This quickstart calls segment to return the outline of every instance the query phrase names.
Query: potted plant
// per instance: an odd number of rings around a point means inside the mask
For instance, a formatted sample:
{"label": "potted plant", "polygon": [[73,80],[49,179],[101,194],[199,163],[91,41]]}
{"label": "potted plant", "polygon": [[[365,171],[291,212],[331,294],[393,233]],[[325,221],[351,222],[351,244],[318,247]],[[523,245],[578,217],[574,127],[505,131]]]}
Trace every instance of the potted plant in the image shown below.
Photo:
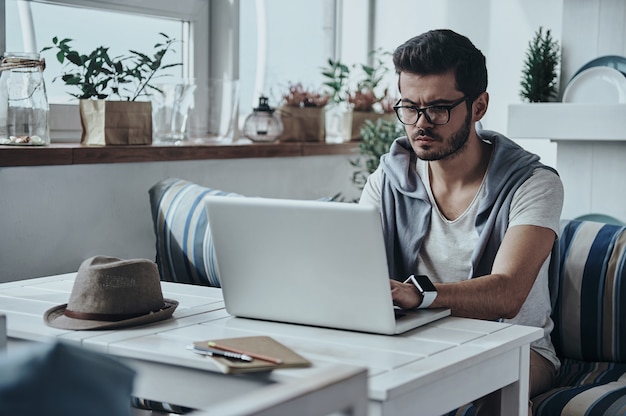
{"label": "potted plant", "polygon": [[164,64],[163,59],[176,41],[162,32],[163,42],[155,44],[156,51],[152,57],[137,51],[129,50],[130,54],[116,57],[109,56],[109,47],[99,46],[88,54],[83,54],[73,49],[71,45],[72,39],[60,39],[56,36],[52,40],[53,45],[43,48],[41,52],[56,49],[56,59],[65,66],[65,72],[54,78],[53,82],[59,78],[68,86],[75,87],[79,92],[69,94],[79,99],[80,116],[83,129],[81,143],[90,144],[150,144],[152,140],[152,113],[149,98],[151,93],[160,90],[151,83],[160,76],[161,71],[181,63]]}
{"label": "potted plant", "polygon": [[552,38],[550,29],[544,33],[541,26],[529,44],[523,69],[520,95],[525,101],[534,102],[547,102],[557,96],[557,67],[559,63],[560,56],[558,43]]}
{"label": "potted plant", "polygon": [[365,120],[375,121],[381,117],[389,119],[393,118],[393,106],[396,100],[390,96],[388,89],[383,90],[381,95],[380,88],[380,83],[389,70],[382,57],[389,54],[379,49],[369,53],[373,56],[374,62],[372,66],[362,64],[358,66],[357,79],[355,87],[351,88],[348,78],[354,77],[356,66],[351,69],[338,61],[329,60],[329,66],[322,69],[322,74],[326,80],[325,85],[331,89],[335,110],[327,119],[327,130],[333,131],[339,127],[337,133],[338,139],[333,141],[344,141],[357,140],[361,138],[360,132]]}
{"label": "potted plant", "polygon": [[350,161],[350,164],[357,169],[352,176],[352,182],[357,186],[359,190],[363,189],[368,176],[376,170],[379,164],[380,158],[383,154],[387,153],[393,141],[397,138],[406,134],[403,125],[396,120],[391,120],[379,118],[374,121],[368,119],[363,122],[360,132],[362,138],[359,144],[359,153],[362,157]]}
{"label": "potted plant", "polygon": [[321,142],[325,141],[326,132],[325,127],[325,107],[331,98],[331,95],[323,94],[311,89],[307,89],[300,83],[290,83],[286,92],[282,96],[281,104],[277,109],[283,124],[283,132],[278,138],[279,141],[294,141]]}

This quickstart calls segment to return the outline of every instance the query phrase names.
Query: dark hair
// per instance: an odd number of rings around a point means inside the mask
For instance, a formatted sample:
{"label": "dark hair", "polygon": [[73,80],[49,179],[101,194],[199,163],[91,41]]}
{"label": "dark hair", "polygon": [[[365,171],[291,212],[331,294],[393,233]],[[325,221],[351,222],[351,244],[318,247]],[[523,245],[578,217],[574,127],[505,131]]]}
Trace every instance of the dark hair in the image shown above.
{"label": "dark hair", "polygon": [[393,55],[393,59],[396,73],[407,72],[417,74],[441,74],[451,70],[455,70],[456,88],[470,98],[470,102],[487,89],[487,73],[485,57],[472,43],[468,38],[448,29],[440,29],[426,32],[410,39],[396,49]]}

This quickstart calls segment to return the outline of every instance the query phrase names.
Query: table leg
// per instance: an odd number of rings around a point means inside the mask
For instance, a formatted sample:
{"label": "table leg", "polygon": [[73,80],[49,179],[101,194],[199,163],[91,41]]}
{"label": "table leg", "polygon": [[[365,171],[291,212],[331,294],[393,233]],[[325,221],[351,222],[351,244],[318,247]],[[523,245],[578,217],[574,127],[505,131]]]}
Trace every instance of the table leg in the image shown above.
{"label": "table leg", "polygon": [[519,347],[519,377],[517,381],[506,386],[501,389],[501,415],[511,415],[528,416],[529,384],[530,349],[528,344]]}

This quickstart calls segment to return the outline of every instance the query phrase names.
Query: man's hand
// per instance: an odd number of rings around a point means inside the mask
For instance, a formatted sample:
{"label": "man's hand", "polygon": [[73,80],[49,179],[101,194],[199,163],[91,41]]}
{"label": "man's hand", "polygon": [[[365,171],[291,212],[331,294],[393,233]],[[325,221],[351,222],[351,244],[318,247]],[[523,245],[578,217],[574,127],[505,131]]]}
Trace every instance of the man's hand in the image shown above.
{"label": "man's hand", "polygon": [[412,309],[418,307],[422,302],[422,297],[413,284],[409,283],[404,283],[391,279],[390,280],[390,284],[393,304],[403,309]]}

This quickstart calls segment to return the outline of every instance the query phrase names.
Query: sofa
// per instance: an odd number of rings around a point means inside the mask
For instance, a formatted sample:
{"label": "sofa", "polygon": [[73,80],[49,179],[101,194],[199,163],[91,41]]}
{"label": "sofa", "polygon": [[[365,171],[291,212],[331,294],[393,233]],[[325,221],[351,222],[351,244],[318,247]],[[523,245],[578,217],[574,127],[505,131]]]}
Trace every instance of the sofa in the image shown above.
{"label": "sofa", "polygon": [[[554,328],[552,338],[562,363],[552,390],[533,398],[533,413],[537,416],[576,415],[619,415],[626,413],[626,227],[593,221],[564,220],[561,224],[559,271],[557,279],[551,282]],[[214,263],[212,243],[202,199],[208,195],[222,195],[230,197],[242,197],[240,195],[204,187],[181,179],[171,178],[156,183],[149,191],[155,230],[157,259],[162,280],[219,287],[219,276]],[[470,405],[449,414],[459,416],[472,416],[474,411]]]}

